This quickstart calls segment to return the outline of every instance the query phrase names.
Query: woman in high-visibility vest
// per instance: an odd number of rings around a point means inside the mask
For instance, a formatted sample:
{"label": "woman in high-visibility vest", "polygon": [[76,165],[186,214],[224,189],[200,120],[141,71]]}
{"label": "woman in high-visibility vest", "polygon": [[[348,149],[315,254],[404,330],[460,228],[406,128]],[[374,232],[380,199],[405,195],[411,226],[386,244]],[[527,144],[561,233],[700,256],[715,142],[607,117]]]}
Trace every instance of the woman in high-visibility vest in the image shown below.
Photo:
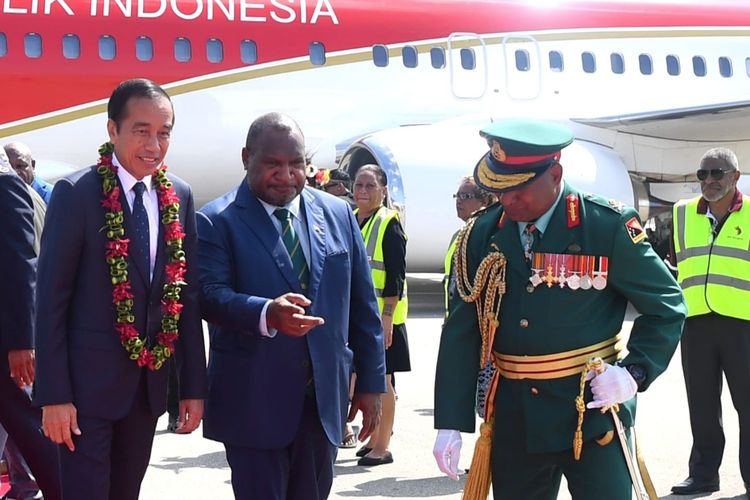
{"label": "woman in high-visibility vest", "polygon": [[395,392],[393,386],[393,373],[411,370],[405,321],[408,308],[405,274],[406,270],[406,236],[400,222],[398,212],[384,205],[387,200],[387,179],[383,170],[378,165],[365,165],[357,171],[354,184],[355,212],[365,244],[382,321],[386,354],[387,393],[382,397],[382,414],[380,424],[373,433],[368,443],[356,453],[360,458],[358,465],[373,466],[394,462],[389,448],[395,414]]}
{"label": "woman in high-visibility vest", "polygon": [[[455,200],[457,216],[465,223],[474,213],[495,203],[497,199],[493,193],[482,189],[477,186],[473,176],[466,176],[461,179],[457,192],[453,196]],[[453,300],[461,300],[455,295],[455,275],[453,271],[453,256],[455,252],[455,243],[458,232],[456,232],[451,239],[446,255],[444,265],[444,289],[445,319],[449,314]],[[477,384],[476,405],[478,415],[483,418],[488,387],[494,373],[494,367],[491,361],[479,372]]]}

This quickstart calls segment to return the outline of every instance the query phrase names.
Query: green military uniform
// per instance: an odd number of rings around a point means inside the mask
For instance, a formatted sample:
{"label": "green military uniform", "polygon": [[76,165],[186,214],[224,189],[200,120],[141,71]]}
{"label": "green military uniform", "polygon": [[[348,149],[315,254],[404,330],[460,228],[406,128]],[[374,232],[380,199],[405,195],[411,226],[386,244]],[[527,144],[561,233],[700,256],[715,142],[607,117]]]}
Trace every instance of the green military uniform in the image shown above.
{"label": "green military uniform", "polygon": [[[620,363],[644,366],[647,375],[638,388],[643,391],[665,370],[678,343],[686,311],[679,286],[642,235],[635,210],[596,196],[582,193],[566,184],[542,237],[535,240],[535,254],[571,254],[609,257],[607,284],[602,290],[530,284],[531,265],[524,256],[517,223],[504,217],[502,205],[494,205],[477,216],[467,244],[467,272],[472,279],[483,257],[497,249],[506,256],[506,292],[503,296],[493,350],[506,355],[525,356],[552,355],[608,341],[620,331],[629,300],[639,312],[627,344],[628,354]],[[571,450],[578,417],[575,402],[581,378],[579,373],[549,380],[501,377],[496,391],[492,467],[494,498],[520,499],[557,498],[561,470],[566,475],[574,498],[630,498],[630,480],[617,438],[602,447],[594,441],[613,429],[612,417],[595,409],[586,411],[582,427],[584,444],[580,461],[575,461]],[[475,430],[474,398],[482,343],[475,305],[459,299],[455,301],[442,333],[435,385],[435,428],[471,432]],[[634,424],[635,398],[621,405],[619,415],[626,427]],[[570,202],[577,198],[577,222],[570,228]],[[593,399],[587,383],[585,401]]]}

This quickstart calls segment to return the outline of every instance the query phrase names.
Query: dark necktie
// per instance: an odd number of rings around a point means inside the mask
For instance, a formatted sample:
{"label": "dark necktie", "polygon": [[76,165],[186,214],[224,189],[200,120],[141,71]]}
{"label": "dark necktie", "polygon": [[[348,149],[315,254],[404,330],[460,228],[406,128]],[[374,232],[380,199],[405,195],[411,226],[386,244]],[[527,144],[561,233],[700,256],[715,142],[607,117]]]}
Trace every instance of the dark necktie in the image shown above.
{"label": "dark necktie", "polygon": [[282,240],[287,250],[291,260],[295,274],[296,274],[303,290],[307,289],[309,277],[309,269],[302,250],[299,238],[294,229],[292,223],[292,215],[290,211],[286,209],[281,208],[274,210],[274,216],[281,222],[282,232]]}
{"label": "dark necktie", "polygon": [[140,258],[146,272],[147,279],[150,281],[150,236],[148,215],[143,202],[143,195],[146,189],[145,185],[141,180],[132,187],[135,194],[132,213],[135,231],[135,237],[132,241],[133,246],[137,247]]}
{"label": "dark necktie", "polygon": [[529,262],[532,260],[533,254],[532,249],[535,239],[538,234],[536,234],[536,226],[533,224],[527,224],[524,229],[522,233],[522,243],[526,260]]}

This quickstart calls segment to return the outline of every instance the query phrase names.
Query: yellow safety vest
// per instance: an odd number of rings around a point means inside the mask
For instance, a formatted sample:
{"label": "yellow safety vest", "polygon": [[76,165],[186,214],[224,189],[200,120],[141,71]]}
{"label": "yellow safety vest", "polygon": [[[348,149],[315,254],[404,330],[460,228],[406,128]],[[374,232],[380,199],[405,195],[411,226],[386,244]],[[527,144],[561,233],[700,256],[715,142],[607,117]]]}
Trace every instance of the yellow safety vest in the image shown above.
{"label": "yellow safety vest", "polygon": [[[381,316],[384,307],[383,292],[385,285],[386,274],[384,265],[382,244],[386,228],[391,220],[398,217],[398,212],[383,206],[379,208],[361,230],[371,270],[371,274]],[[407,286],[405,281],[402,297],[398,302],[393,314],[393,325],[405,324],[408,311]],[[353,214],[357,215],[359,209],[355,209]]]}
{"label": "yellow safety vest", "polygon": [[447,319],[449,312],[449,304],[450,294],[449,288],[452,271],[453,258],[456,248],[456,237],[458,233],[455,233],[452,238],[447,251],[444,262],[444,276],[443,280],[444,292],[444,298],[445,316]]}
{"label": "yellow safety vest", "polygon": [[709,218],[704,214],[698,214],[699,197],[689,200],[682,200],[673,207],[673,235],[678,274],[678,281],[682,289],[688,308],[688,317],[714,312],[726,316],[746,320],[750,320],[750,232],[750,198],[744,195],[741,210],[729,214],[720,232],[714,239]]}

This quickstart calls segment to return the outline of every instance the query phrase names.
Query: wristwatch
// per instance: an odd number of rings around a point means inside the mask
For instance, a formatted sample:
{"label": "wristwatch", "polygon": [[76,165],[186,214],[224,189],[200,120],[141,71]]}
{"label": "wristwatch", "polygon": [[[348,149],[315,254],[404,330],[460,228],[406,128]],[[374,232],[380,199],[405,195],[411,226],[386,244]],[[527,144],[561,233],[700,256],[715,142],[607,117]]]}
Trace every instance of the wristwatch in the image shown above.
{"label": "wristwatch", "polygon": [[633,378],[637,384],[639,391],[642,385],[645,381],[647,377],[647,371],[642,365],[638,364],[632,364],[628,365],[623,366],[629,373]]}

